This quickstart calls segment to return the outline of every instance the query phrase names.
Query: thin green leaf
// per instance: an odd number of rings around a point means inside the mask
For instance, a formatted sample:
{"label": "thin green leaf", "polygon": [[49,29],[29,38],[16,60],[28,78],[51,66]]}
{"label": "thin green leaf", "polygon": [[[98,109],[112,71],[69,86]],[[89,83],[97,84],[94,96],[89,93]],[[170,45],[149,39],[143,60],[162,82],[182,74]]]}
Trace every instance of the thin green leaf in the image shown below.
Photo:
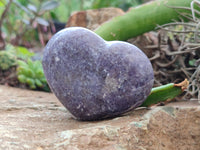
{"label": "thin green leaf", "polygon": [[53,9],[59,6],[59,3],[56,1],[47,1],[43,3],[42,3],[41,7],[41,11],[48,11]]}
{"label": "thin green leaf", "polygon": [[26,77],[23,75],[18,75],[18,80],[22,83],[26,83]]}
{"label": "thin green leaf", "polygon": [[44,82],[42,83],[47,83],[47,81],[45,77],[41,78],[40,81]]}
{"label": "thin green leaf", "polygon": [[37,73],[38,68],[39,70],[43,67],[42,66],[41,62],[37,60],[38,61],[34,61],[34,68],[33,68]]}
{"label": "thin green leaf", "polygon": [[34,78],[35,77],[35,73],[28,67],[20,66],[17,68],[17,74],[20,75],[25,75],[23,76]]}
{"label": "thin green leaf", "polygon": [[41,78],[44,77],[44,73],[43,73],[42,69],[38,69],[36,72],[36,76],[37,78]]}
{"label": "thin green leaf", "polygon": [[43,84],[42,83],[39,79],[35,79],[35,82],[38,87],[42,87]]}
{"label": "thin green leaf", "polygon": [[5,6],[5,2],[3,1],[4,0],[0,1],[0,7],[4,7]]}
{"label": "thin green leaf", "polygon": [[36,90],[36,86],[34,85],[30,85],[30,88],[34,90],[35,88]]}
{"label": "thin green leaf", "polygon": [[191,66],[195,66],[196,62],[196,59],[191,59],[193,60],[189,60],[189,65]]}
{"label": "thin green leaf", "polygon": [[27,8],[33,12],[36,13],[37,11],[37,10],[36,6],[32,5],[33,4],[28,4]]}
{"label": "thin green leaf", "polygon": [[34,65],[34,61],[33,61],[30,59],[28,59],[27,62],[29,68],[34,71],[35,66]]}
{"label": "thin green leaf", "polygon": [[27,63],[21,60],[18,60],[17,62],[20,67],[24,67],[27,68],[28,67]]}
{"label": "thin green leaf", "polygon": [[49,26],[49,23],[44,19],[40,17],[37,17],[36,19],[37,23],[38,23],[45,26]]}
{"label": "thin green leaf", "polygon": [[26,24],[26,25],[30,25],[30,21],[26,19],[22,19],[22,22]]}
{"label": "thin green leaf", "polygon": [[16,0],[13,0],[13,1],[18,7],[24,11],[29,15],[32,17],[33,17],[33,15],[31,11],[28,10],[30,9],[28,9],[22,5]]}
{"label": "thin green leaf", "polygon": [[26,81],[31,89],[36,89],[35,83],[33,79],[29,78],[27,78]]}
{"label": "thin green leaf", "polygon": [[25,60],[35,55],[34,53],[30,52],[27,48],[19,46],[17,48],[16,46],[17,57]]}
{"label": "thin green leaf", "polygon": [[187,79],[184,80],[184,81],[178,84],[171,83],[164,85],[163,85],[159,87],[153,88],[150,94],[141,106],[142,107],[148,107],[154,104],[155,104],[169,100],[171,100],[182,93],[185,90],[183,89],[187,89],[189,83]]}

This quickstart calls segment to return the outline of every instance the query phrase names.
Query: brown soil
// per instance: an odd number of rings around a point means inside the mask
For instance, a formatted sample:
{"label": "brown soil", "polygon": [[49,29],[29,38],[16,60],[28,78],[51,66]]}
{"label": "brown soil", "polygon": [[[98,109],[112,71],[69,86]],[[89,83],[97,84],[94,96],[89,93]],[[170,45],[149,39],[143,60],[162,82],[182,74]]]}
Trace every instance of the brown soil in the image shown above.
{"label": "brown soil", "polygon": [[[16,67],[12,67],[7,70],[4,71],[0,70],[0,85],[4,85],[18,88],[25,89],[31,89],[28,87],[29,86],[23,83],[20,83],[17,77],[17,67],[15,66]],[[39,88],[38,90],[40,90]]]}

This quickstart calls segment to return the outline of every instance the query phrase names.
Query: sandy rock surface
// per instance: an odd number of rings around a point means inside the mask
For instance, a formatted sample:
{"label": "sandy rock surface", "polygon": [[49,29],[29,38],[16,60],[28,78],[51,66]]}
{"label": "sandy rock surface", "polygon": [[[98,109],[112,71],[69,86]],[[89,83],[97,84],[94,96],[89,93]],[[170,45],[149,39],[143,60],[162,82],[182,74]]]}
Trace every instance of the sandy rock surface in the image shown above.
{"label": "sandy rock surface", "polygon": [[61,150],[63,149],[68,150],[144,150],[196,150],[200,149],[200,106],[196,101],[188,102],[181,102],[171,103],[165,106],[159,107],[155,107],[150,110],[144,109],[135,110],[123,116],[117,118],[94,122],[83,122],[74,120],[68,112],[59,102],[53,94],[49,93],[29,91],[5,86],[0,86],[0,99],[1,103],[0,108],[0,149],[7,150],[41,150],[45,149],[52,150],[56,149]]}

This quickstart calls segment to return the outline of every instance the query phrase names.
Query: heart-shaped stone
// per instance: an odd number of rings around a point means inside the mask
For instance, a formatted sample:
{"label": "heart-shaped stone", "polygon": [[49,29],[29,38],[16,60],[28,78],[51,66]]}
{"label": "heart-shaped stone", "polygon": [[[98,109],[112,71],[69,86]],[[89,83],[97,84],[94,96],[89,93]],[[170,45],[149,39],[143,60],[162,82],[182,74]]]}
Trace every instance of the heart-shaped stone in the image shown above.
{"label": "heart-shaped stone", "polygon": [[79,27],[70,27],[72,28],[67,28],[55,34],[50,40],[46,46],[43,58],[43,66],[45,75],[48,83],[51,89],[60,101],[71,113],[74,117],[80,120],[98,120],[119,115],[135,108],[142,104],[149,94],[153,85],[154,77],[152,66],[149,60],[143,52],[133,45],[125,42],[116,41],[108,42],[104,40],[93,32],[87,29]]}

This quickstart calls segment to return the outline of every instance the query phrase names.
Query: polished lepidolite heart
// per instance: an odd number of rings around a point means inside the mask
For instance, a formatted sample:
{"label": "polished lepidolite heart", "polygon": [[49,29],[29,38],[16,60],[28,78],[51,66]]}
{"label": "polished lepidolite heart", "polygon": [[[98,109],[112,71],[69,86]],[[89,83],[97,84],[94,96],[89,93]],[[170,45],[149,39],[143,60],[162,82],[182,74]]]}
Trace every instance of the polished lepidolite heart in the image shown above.
{"label": "polished lepidolite heart", "polygon": [[43,66],[45,75],[48,83],[51,89],[60,101],[71,113],[74,117],[80,120],[98,120],[119,115],[135,108],[141,105],[150,93],[154,80],[154,76],[152,66],[149,60],[143,52],[135,46],[125,42],[116,41],[108,42],[104,40],[93,32],[87,29],[79,27],[70,27],[72,28],[67,28],[55,34],[46,45],[43,58]]}

